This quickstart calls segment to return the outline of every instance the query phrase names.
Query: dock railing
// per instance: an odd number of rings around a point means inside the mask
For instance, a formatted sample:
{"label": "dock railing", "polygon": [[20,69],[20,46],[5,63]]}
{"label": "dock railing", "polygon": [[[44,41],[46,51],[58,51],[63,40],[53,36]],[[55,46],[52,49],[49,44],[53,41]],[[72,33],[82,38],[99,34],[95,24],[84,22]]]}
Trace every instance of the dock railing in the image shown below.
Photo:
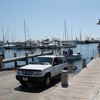
{"label": "dock railing", "polygon": [[48,51],[50,52],[43,52],[36,54],[30,54],[26,53],[25,56],[23,56],[17,57],[16,53],[14,53],[14,58],[5,59],[4,60],[2,56],[0,56],[0,69],[4,68],[4,65],[5,63],[14,62],[15,65],[13,66],[17,67],[17,61],[26,61],[26,65],[29,63],[28,58],[32,58],[33,59],[35,57],[43,55],[53,54],[53,51]]}

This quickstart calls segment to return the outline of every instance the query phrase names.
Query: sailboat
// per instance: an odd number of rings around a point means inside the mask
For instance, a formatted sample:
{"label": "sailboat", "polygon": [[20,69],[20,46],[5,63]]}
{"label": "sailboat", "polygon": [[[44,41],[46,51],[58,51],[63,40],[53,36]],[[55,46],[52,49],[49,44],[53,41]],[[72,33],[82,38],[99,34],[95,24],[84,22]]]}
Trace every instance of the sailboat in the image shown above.
{"label": "sailboat", "polygon": [[4,33],[3,26],[2,27],[2,32],[3,40],[1,41],[0,42],[0,50],[4,49]]}
{"label": "sailboat", "polygon": [[[61,44],[63,45],[60,47],[69,48],[75,48],[76,47],[76,43],[72,41],[68,41],[68,38],[66,41],[66,18],[65,21],[64,25],[65,27],[64,26],[65,32],[65,40],[63,41],[62,42]],[[67,31],[67,39],[68,37],[68,29]]]}
{"label": "sailboat", "polygon": [[52,49],[60,48],[60,39],[56,38],[53,38],[51,43],[49,44],[49,48]]}

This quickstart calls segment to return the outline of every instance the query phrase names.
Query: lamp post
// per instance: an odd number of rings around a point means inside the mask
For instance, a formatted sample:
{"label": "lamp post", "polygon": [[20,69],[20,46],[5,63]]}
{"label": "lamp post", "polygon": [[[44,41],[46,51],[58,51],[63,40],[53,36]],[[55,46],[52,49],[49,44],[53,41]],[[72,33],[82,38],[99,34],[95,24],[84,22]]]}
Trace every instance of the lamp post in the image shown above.
{"label": "lamp post", "polygon": [[[98,48],[98,53],[100,58],[100,42],[99,40],[99,44],[97,48]],[[100,25],[100,18],[97,24],[98,25]]]}
{"label": "lamp post", "polygon": [[100,18],[97,24],[98,25],[100,25]]}
{"label": "lamp post", "polygon": [[98,25],[100,25],[100,18],[97,24]]}

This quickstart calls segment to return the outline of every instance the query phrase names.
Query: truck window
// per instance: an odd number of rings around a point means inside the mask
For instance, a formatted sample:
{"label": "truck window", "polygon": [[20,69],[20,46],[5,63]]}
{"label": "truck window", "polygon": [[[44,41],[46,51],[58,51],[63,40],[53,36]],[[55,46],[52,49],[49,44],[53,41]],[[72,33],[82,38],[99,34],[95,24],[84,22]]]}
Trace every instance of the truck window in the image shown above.
{"label": "truck window", "polygon": [[57,58],[54,58],[53,66],[54,65],[58,65],[58,61]]}
{"label": "truck window", "polygon": [[65,57],[62,57],[64,63],[68,62],[67,61]]}
{"label": "truck window", "polygon": [[62,64],[63,62],[61,57],[58,57],[57,60],[58,60],[58,64]]}

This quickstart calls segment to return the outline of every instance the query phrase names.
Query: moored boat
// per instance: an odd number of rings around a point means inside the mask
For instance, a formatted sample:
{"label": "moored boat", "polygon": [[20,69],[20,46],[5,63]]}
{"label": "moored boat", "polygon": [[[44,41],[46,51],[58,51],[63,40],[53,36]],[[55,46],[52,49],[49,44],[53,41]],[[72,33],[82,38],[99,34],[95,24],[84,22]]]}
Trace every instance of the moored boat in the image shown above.
{"label": "moored boat", "polygon": [[67,41],[62,41],[62,46],[60,47],[67,48],[75,48],[77,46],[75,42]]}
{"label": "moored boat", "polygon": [[78,53],[71,55],[65,55],[66,59],[69,60],[76,60],[81,59],[82,55]]}
{"label": "moored boat", "polygon": [[65,56],[67,60],[77,60],[81,59],[82,55],[81,56],[80,52],[76,53],[71,53],[70,55],[67,51],[63,51],[63,55]]}

